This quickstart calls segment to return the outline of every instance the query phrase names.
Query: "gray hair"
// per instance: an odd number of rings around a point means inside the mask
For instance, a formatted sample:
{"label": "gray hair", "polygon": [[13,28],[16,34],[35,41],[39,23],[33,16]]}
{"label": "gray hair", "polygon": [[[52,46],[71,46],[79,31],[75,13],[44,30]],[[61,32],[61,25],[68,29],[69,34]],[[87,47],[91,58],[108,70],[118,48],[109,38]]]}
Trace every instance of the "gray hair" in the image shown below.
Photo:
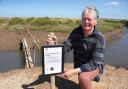
{"label": "gray hair", "polygon": [[95,19],[99,19],[99,12],[96,8],[95,6],[88,6],[83,10],[82,15],[82,17],[85,15],[86,11],[93,11],[95,16],[94,17]]}

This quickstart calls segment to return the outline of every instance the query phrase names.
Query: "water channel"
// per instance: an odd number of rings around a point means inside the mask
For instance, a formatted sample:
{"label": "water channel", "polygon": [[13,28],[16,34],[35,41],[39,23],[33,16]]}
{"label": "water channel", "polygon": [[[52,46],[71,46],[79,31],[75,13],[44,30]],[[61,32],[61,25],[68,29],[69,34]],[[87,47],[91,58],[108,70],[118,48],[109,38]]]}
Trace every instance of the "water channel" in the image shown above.
{"label": "water channel", "polygon": [[[106,48],[105,59],[106,63],[113,66],[118,67],[122,67],[126,65],[128,65],[128,48],[127,50],[128,46],[128,28],[125,28],[124,30],[125,32],[123,36],[119,39],[117,39],[113,41],[109,44],[108,44]],[[5,72],[11,70],[24,68],[24,60],[23,53],[20,51],[3,51],[1,52],[0,53],[0,72]],[[42,60],[41,51],[36,50],[36,58],[35,65],[37,66],[41,66],[42,64]],[[68,53],[65,57],[65,62],[73,62],[73,59],[72,52]],[[31,53],[33,52],[32,50]]]}

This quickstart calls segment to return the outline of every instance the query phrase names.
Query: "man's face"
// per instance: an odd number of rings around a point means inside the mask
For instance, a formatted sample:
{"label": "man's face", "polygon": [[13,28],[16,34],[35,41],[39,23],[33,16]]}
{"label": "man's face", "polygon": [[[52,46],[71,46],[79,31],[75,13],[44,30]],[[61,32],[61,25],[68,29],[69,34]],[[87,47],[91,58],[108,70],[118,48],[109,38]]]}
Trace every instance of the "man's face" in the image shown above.
{"label": "man's face", "polygon": [[88,32],[88,31],[92,30],[97,23],[97,21],[98,20],[94,19],[94,13],[92,12],[86,12],[84,16],[82,18],[82,26],[83,30]]}

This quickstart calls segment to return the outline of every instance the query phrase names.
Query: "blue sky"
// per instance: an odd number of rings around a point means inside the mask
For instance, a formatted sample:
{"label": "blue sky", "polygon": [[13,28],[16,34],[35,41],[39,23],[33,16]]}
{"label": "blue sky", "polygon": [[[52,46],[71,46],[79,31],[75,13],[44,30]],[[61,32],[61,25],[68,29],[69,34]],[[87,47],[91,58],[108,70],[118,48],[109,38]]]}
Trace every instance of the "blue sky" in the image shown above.
{"label": "blue sky", "polygon": [[105,18],[122,19],[128,19],[128,9],[127,11],[128,5],[128,0],[0,0],[0,17],[46,17],[46,16],[54,18],[81,18],[81,14],[83,10],[86,6],[91,5],[96,6],[100,13],[100,18]]}

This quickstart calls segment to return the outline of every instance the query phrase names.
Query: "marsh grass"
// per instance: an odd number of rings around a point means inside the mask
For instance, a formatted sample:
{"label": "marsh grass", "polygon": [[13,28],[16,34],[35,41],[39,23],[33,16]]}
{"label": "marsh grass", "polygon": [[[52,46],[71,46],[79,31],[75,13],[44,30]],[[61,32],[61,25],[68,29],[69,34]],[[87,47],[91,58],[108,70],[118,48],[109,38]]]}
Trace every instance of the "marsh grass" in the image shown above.
{"label": "marsh grass", "polygon": [[[28,26],[30,30],[40,30],[46,32],[70,32],[75,28],[81,24],[81,23],[80,19],[72,19],[56,18],[51,18],[47,17],[37,18],[32,17],[30,18],[20,18],[17,17],[13,18],[5,18],[7,19],[0,18],[0,29],[15,30],[23,30],[28,29]],[[103,33],[107,32],[111,32],[117,29],[122,29],[124,26],[124,22],[126,22],[125,20],[121,21],[123,20],[106,19],[100,19],[98,23],[97,28],[103,32]]]}
{"label": "marsh grass", "polygon": [[103,20],[99,21],[99,22],[97,26],[97,28],[103,32],[103,33],[110,32],[115,31],[113,30],[123,29],[124,25],[121,21],[107,20]]}

